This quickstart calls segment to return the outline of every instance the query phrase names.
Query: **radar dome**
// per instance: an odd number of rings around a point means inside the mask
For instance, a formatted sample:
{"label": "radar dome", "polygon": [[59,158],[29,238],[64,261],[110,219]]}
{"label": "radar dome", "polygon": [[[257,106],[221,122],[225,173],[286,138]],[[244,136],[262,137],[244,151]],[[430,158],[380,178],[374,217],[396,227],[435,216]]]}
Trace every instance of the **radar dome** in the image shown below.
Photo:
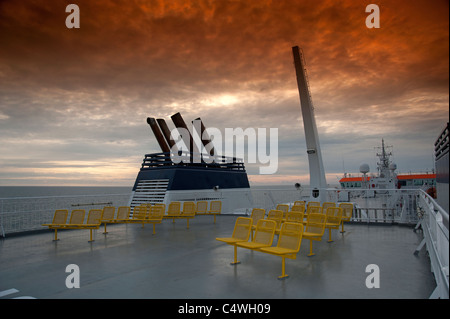
{"label": "radar dome", "polygon": [[397,169],[397,165],[395,163],[391,163],[389,166],[389,169],[393,171]]}
{"label": "radar dome", "polygon": [[369,166],[368,164],[362,164],[360,167],[360,172],[364,174],[368,173],[370,171]]}

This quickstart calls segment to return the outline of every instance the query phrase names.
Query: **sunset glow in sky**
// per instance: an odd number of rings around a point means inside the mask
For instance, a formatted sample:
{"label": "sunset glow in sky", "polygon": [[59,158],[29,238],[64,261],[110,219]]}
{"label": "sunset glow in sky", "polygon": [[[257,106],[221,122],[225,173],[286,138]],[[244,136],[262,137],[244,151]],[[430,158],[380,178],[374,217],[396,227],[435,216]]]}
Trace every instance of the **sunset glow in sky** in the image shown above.
{"label": "sunset glow in sky", "polygon": [[[376,170],[375,146],[380,146],[382,137],[392,148],[399,173],[432,171],[433,165],[433,143],[449,119],[449,2],[445,0],[316,0],[223,0],[154,0],[90,1],[5,0],[0,3],[0,186],[29,185],[132,186],[145,154],[161,151],[146,121],[147,117],[164,118],[171,125],[170,116],[179,111],[187,122],[200,116],[208,128],[278,128],[279,146],[278,173],[271,175],[258,175],[258,165],[246,164],[251,185],[309,183],[309,173],[301,112],[291,48],[298,44],[304,52],[328,184],[335,184],[345,171],[358,173],[360,164],[368,163],[372,173]],[[72,2],[80,7],[80,29],[67,29],[65,8]],[[380,29],[367,29],[365,8],[372,2],[380,7]]]}

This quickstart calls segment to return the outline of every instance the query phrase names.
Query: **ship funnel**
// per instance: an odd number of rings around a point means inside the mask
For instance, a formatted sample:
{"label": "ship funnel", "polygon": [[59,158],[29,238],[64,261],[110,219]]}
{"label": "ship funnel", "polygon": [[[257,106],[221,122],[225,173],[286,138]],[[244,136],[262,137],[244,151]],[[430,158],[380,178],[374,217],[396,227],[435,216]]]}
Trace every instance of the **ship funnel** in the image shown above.
{"label": "ship funnel", "polygon": [[[215,150],[212,142],[207,132],[203,122],[200,117],[192,121],[193,125],[193,126],[197,131],[201,139],[201,141],[208,155],[214,156],[215,154]],[[199,125],[195,123],[199,123],[201,125]],[[200,129],[200,132],[197,130]]]}
{"label": "ship funnel", "polygon": [[171,116],[171,118],[177,129],[179,129],[179,133],[181,136],[185,144],[188,149],[187,151],[190,152],[194,152],[193,146],[194,146],[193,138],[183,118],[179,112]]}
{"label": "ship funnel", "polygon": [[173,148],[175,144],[174,140],[171,139],[171,134],[170,129],[169,129],[167,124],[164,119],[156,119],[157,123],[158,123],[164,137],[171,150],[174,150],[174,148]]}
{"label": "ship funnel", "polygon": [[158,125],[155,119],[150,117],[147,118],[147,123],[149,124],[162,151],[163,152],[170,152],[170,149]]}

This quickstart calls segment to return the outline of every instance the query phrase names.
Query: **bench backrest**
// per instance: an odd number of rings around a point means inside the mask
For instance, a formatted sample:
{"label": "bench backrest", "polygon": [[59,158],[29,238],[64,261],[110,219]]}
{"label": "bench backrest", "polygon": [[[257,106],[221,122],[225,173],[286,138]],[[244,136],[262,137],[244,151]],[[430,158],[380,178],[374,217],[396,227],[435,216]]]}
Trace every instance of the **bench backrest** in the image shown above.
{"label": "bench backrest", "polygon": [[339,206],[340,207],[343,209],[343,213],[342,216],[344,220],[350,220],[353,214],[353,204],[351,203],[340,203]]}
{"label": "bench backrest", "polygon": [[126,219],[128,219],[130,214],[130,207],[128,206],[120,206],[118,209],[117,215],[117,219],[121,220]]}
{"label": "bench backrest", "polygon": [[206,201],[199,201],[197,202],[196,211],[198,213],[206,213],[208,208],[208,202]]}
{"label": "bench backrest", "polygon": [[307,209],[310,207],[314,206],[318,206],[321,207],[321,206],[320,202],[316,201],[309,201],[307,204]]}
{"label": "bench backrest", "polygon": [[294,212],[299,212],[304,213],[305,211],[305,207],[304,203],[303,205],[299,205],[295,204],[297,205],[292,206],[291,210],[292,212],[296,211]]}
{"label": "bench backrest", "polygon": [[281,225],[283,218],[283,211],[279,210],[270,210],[267,218],[268,220],[272,220],[276,222],[276,227],[279,228],[281,227]]}
{"label": "bench backrest", "polygon": [[303,224],[299,223],[291,223],[287,222],[282,225],[278,240],[277,247],[282,248],[291,249],[297,252],[300,250],[301,243],[303,231]]}
{"label": "bench backrest", "polygon": [[323,209],[319,206],[311,206],[307,207],[307,212],[306,210],[307,215],[312,214],[320,214],[322,210]]}
{"label": "bench backrest", "polygon": [[232,236],[232,238],[237,239],[244,241],[248,241],[250,234],[251,230],[252,220],[251,218],[243,217],[238,217],[236,220],[235,225]]}
{"label": "bench backrest", "polygon": [[115,213],[115,207],[111,206],[107,206],[103,208],[103,212],[102,219],[106,220],[110,220],[114,219]]}
{"label": "bench backrest", "polygon": [[293,212],[288,212],[286,218],[286,222],[297,223],[303,223],[304,218],[304,214],[301,212],[291,211]]}
{"label": "bench backrest", "polygon": [[330,224],[339,225],[341,221],[343,211],[341,207],[328,207],[326,211],[327,219],[327,224]]}
{"label": "bench backrest", "polygon": [[85,210],[83,209],[74,209],[76,210],[72,210],[71,215],[69,222],[69,224],[83,224],[85,215]]}
{"label": "bench backrest", "polygon": [[88,218],[86,224],[93,225],[97,225],[101,223],[102,216],[103,210],[101,209],[92,209],[89,211]]}
{"label": "bench backrest", "polygon": [[211,201],[210,203],[210,207],[209,212],[212,213],[221,213],[221,209],[222,203],[221,201]]}
{"label": "bench backrest", "polygon": [[157,220],[161,219],[162,220],[164,214],[164,210],[162,206],[159,206],[155,205],[150,208],[149,218],[153,220]]}
{"label": "bench backrest", "polygon": [[252,225],[254,225],[256,226],[258,221],[261,219],[264,219],[265,215],[265,210],[260,208],[253,208],[251,216],[252,221]]}
{"label": "bench backrest", "polygon": [[132,218],[135,219],[145,219],[147,215],[147,210],[148,210],[147,206],[142,205],[134,207],[133,214]]}
{"label": "bench backrest", "polygon": [[276,228],[276,222],[273,220],[271,220],[262,219],[258,221],[256,228],[255,234],[253,240],[253,242],[267,245],[267,246],[271,246],[272,244]]}
{"label": "bench backrest", "polygon": [[183,205],[182,215],[186,215],[191,216],[195,215],[196,210],[196,206],[194,202],[184,202]]}
{"label": "bench backrest", "polygon": [[327,210],[328,207],[336,207],[336,204],[333,202],[324,202],[322,205],[322,213],[324,213],[325,214]]}
{"label": "bench backrest", "polygon": [[285,204],[279,204],[276,206],[276,210],[280,210],[284,212],[285,213],[289,211],[289,205]]}
{"label": "bench backrest", "polygon": [[308,214],[308,217],[306,227],[306,232],[316,234],[317,236],[321,236],[324,234],[327,217],[325,214],[315,213],[310,213],[312,214]]}
{"label": "bench backrest", "polygon": [[181,207],[181,203],[179,202],[171,202],[168,207],[168,209],[167,213],[171,215],[178,214],[180,214]]}
{"label": "bench backrest", "polygon": [[53,219],[52,224],[59,225],[66,224],[68,215],[68,210],[56,210]]}

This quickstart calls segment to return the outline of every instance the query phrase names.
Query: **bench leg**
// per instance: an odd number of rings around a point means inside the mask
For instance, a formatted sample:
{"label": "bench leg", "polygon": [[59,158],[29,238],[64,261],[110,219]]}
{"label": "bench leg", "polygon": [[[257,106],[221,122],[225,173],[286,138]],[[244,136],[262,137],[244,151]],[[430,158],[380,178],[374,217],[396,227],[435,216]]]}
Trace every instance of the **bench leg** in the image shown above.
{"label": "bench leg", "polygon": [[342,220],[341,227],[341,233],[345,233],[344,227],[344,223]]}
{"label": "bench leg", "polygon": [[329,243],[333,242],[332,238],[331,237],[331,228],[328,229],[329,237],[329,238],[327,242]]}
{"label": "bench leg", "polygon": [[310,251],[309,255],[306,256],[310,257],[315,255],[313,252],[313,244],[311,238],[310,240]]}
{"label": "bench leg", "polygon": [[107,234],[108,233],[107,230],[107,223],[104,223],[104,230],[103,234]]}
{"label": "bench leg", "polygon": [[90,240],[87,242],[93,242],[94,240],[92,238],[92,229],[89,229],[90,233]]}
{"label": "bench leg", "polygon": [[156,232],[155,231],[155,223],[153,223],[153,236]]}
{"label": "bench leg", "polygon": [[187,229],[189,229],[189,218],[185,218],[187,219]]}
{"label": "bench leg", "polygon": [[53,241],[58,241],[59,239],[57,237],[57,229],[55,229],[55,236]]}
{"label": "bench leg", "polygon": [[233,265],[240,264],[239,260],[238,262],[237,259],[237,247],[238,246],[234,245],[234,262],[229,264]]}
{"label": "bench leg", "polygon": [[282,256],[282,275],[277,278],[281,280],[286,278],[290,275],[285,274],[285,256]]}
{"label": "bench leg", "polygon": [[214,225],[216,222],[216,214],[214,214]]}

